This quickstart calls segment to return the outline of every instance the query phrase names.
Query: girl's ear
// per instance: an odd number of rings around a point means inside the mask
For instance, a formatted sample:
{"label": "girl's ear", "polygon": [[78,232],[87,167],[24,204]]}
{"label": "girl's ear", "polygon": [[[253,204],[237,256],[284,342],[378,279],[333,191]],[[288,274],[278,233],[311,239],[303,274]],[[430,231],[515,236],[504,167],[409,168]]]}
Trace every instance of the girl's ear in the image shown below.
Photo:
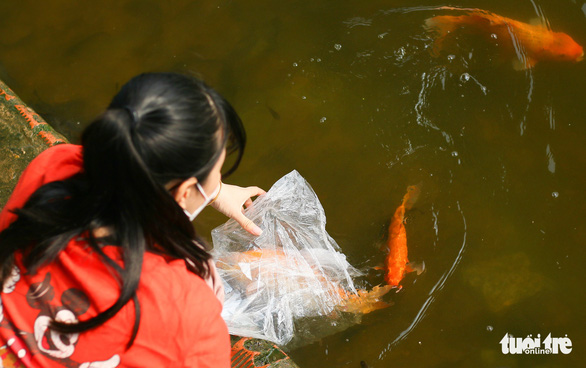
{"label": "girl's ear", "polygon": [[197,179],[192,177],[182,182],[177,188],[174,195],[174,198],[179,205],[181,207],[185,209],[187,206],[187,199],[193,193],[190,193],[194,190],[194,186],[197,182]]}

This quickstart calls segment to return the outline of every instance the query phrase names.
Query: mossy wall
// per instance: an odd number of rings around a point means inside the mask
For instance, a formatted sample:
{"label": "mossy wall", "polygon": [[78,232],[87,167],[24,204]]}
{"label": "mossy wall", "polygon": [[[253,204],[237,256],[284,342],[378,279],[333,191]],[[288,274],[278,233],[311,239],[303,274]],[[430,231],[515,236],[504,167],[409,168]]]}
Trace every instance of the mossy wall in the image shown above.
{"label": "mossy wall", "polygon": [[0,81],[0,208],[3,208],[19,178],[22,172],[31,160],[48,147],[67,142],[66,138],[53,130],[43,119],[24,103],[10,88]]}

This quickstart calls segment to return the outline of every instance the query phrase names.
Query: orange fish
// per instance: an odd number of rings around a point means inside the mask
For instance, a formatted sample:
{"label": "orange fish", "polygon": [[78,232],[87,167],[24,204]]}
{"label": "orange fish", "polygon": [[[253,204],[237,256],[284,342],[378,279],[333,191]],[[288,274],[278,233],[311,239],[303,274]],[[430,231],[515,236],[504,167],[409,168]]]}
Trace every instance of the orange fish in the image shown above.
{"label": "orange fish", "polygon": [[460,28],[479,33],[497,40],[504,53],[508,56],[518,56],[514,59],[515,69],[524,69],[531,68],[539,61],[568,61],[577,62],[583,60],[584,56],[583,48],[568,35],[561,32],[554,32],[542,24],[528,24],[478,9],[462,9],[450,7],[441,7],[437,9],[466,11],[468,14],[457,16],[436,16],[425,20],[425,26],[427,30],[436,32],[436,37],[432,49],[432,53],[435,57],[442,51],[447,36]]}
{"label": "orange fish", "polygon": [[[307,286],[306,279],[316,277],[324,286],[324,290],[328,290],[332,286],[332,292],[339,297],[340,302],[336,309],[344,312],[358,314],[367,314],[376,310],[385,308],[392,305],[382,300],[383,296],[390,291],[391,287],[387,285],[381,286],[376,286],[371,290],[358,289],[356,293],[348,291],[338,285],[334,285],[323,277],[322,271],[311,266],[309,271],[307,262],[297,262],[297,260],[288,258],[283,249],[277,247],[273,249],[256,249],[238,253],[234,253],[216,262],[216,266],[220,269],[232,272],[231,276],[233,280],[242,284],[247,293],[251,295],[258,291],[259,284],[258,280],[263,279],[262,287],[279,288],[284,292],[291,290],[299,292],[304,289],[309,295],[313,292]],[[274,284],[277,280],[275,274],[292,274],[287,279],[287,284]],[[248,275],[238,271],[242,264],[250,264]]]}
{"label": "orange fish", "polygon": [[386,270],[385,279],[389,286],[403,288],[399,284],[406,273],[416,271],[419,275],[423,270],[423,265],[417,267],[409,263],[408,259],[407,236],[404,224],[405,216],[405,211],[411,209],[413,205],[416,201],[420,193],[420,186],[416,185],[407,187],[407,192],[403,198],[402,204],[397,208],[395,212],[388,230],[388,244],[389,252],[386,258],[385,265]]}

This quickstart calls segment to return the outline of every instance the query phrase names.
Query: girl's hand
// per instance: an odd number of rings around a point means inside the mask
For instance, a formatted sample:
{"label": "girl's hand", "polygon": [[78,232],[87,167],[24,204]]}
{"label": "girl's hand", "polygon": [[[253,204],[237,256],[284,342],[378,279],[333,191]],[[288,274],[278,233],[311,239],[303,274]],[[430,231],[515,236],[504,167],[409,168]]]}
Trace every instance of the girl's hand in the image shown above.
{"label": "girl's hand", "polygon": [[236,221],[247,231],[252,234],[257,236],[261,234],[262,230],[243,214],[244,208],[248,208],[252,203],[252,197],[258,196],[267,193],[259,187],[254,186],[245,188],[233,185],[222,183],[222,186],[217,198],[211,204],[211,206],[220,212]]}

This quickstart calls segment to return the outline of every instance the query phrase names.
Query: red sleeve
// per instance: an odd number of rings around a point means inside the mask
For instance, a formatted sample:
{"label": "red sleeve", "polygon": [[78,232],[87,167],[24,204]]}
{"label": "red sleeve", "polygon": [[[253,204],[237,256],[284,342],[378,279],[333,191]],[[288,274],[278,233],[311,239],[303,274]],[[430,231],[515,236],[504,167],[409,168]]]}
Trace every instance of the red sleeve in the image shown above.
{"label": "red sleeve", "polygon": [[27,167],[22,174],[8,201],[0,213],[0,232],[7,228],[17,217],[10,210],[22,208],[32,193],[45,184],[52,182],[66,179],[81,171],[83,166],[82,147],[77,145],[67,144],[60,144],[47,149],[37,156]]}

